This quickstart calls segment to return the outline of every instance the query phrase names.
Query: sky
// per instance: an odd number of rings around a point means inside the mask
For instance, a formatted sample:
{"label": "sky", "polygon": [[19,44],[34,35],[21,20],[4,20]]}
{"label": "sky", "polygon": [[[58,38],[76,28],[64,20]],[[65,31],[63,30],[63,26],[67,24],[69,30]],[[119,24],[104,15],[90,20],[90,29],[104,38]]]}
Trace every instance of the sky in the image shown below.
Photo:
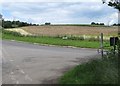
{"label": "sky", "polygon": [[50,22],[53,24],[89,24],[92,22],[96,22],[100,23],[101,22],[106,24],[107,26],[108,24],[110,25],[118,22],[118,11],[115,9],[111,7],[107,6],[107,4],[102,4],[102,1],[100,0],[64,0],[0,0],[0,11],[3,16],[4,19],[7,20],[16,20],[25,21],[30,23],[43,24],[46,22]]}

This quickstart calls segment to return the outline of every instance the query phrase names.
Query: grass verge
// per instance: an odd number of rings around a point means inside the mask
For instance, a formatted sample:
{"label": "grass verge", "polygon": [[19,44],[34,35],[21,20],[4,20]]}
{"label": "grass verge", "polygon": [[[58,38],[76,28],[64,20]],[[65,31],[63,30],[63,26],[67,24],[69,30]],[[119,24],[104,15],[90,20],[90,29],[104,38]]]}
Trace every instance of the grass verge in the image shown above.
{"label": "grass verge", "polygon": [[89,62],[81,64],[82,65],[79,65],[66,73],[60,78],[59,83],[60,84],[118,84],[118,55],[114,56],[115,55],[111,56],[107,57],[109,58],[99,59],[93,60]]}
{"label": "grass verge", "polygon": [[[55,37],[41,36],[24,36],[20,35],[20,33],[5,31],[3,31],[2,36],[3,39],[15,40],[27,42],[33,43],[46,44],[54,45],[65,46],[71,46],[83,48],[99,48],[100,44],[98,41],[94,41],[84,40],[76,40],[68,39],[66,40],[61,38]],[[105,47],[106,46],[109,46],[109,42],[104,42]]]}

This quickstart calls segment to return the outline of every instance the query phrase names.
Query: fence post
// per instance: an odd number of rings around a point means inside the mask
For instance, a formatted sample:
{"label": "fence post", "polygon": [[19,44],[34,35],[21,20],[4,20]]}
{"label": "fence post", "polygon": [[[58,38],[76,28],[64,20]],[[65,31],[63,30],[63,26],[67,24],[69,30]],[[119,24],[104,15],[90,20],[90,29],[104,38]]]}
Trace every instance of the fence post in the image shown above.
{"label": "fence post", "polygon": [[103,33],[101,33],[101,38],[100,42],[101,46],[101,55],[103,58]]}

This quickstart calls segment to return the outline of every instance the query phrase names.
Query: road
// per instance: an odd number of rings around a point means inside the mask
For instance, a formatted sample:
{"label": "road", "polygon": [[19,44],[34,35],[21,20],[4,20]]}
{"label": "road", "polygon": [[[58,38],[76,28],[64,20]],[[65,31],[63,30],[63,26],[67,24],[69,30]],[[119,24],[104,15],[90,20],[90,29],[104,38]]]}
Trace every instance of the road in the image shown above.
{"label": "road", "polygon": [[69,70],[70,68],[75,66],[79,64],[84,61],[87,61],[87,59],[91,59],[92,57],[93,56],[97,54],[96,49],[92,49],[76,48],[67,48],[51,46],[45,46],[35,45],[27,43],[18,42],[12,41],[4,41],[6,40],[2,41],[2,79],[2,83],[5,84],[50,84],[48,83],[52,84],[57,83],[57,78],[58,80],[60,76],[63,75],[64,72]]}

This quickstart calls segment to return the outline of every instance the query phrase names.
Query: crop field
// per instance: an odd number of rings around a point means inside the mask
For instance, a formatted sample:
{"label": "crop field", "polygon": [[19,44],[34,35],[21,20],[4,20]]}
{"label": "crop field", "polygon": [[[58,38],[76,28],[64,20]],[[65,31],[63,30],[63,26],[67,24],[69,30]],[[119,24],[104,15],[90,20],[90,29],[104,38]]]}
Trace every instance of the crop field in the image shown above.
{"label": "crop field", "polygon": [[118,27],[111,27],[113,26],[109,27],[99,27],[95,26],[97,27],[87,26],[51,26],[47,25],[49,26],[45,25],[47,26],[36,26],[22,27],[22,29],[32,34],[39,35],[47,36],[51,36],[66,35],[74,35],[79,36],[84,35],[97,36],[101,35],[99,34],[102,33],[106,36],[116,36],[118,32]]}

